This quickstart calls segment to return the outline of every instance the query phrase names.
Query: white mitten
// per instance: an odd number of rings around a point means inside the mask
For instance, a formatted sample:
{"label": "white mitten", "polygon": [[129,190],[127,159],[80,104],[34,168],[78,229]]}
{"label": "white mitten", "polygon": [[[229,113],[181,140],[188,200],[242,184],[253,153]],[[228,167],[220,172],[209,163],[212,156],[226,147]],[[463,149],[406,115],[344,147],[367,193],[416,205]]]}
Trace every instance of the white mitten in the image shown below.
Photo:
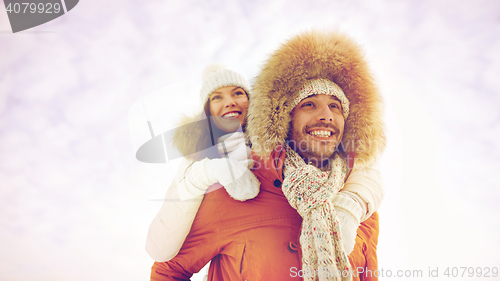
{"label": "white mitten", "polygon": [[340,223],[340,228],[343,246],[345,251],[347,255],[351,253],[354,248],[357,231],[360,223],[360,219],[363,213],[363,210],[359,203],[354,200],[353,198],[348,195],[344,195],[343,192],[339,192],[332,200],[332,201]]}
{"label": "white mitten", "polygon": [[249,159],[242,161],[238,161],[228,158],[219,158],[217,159],[205,159],[195,162],[192,166],[188,176],[193,185],[188,187],[187,188],[190,193],[196,196],[204,194],[208,187],[218,182],[223,185],[230,196],[236,200],[243,201],[254,198],[259,193],[260,187],[260,183],[253,173],[249,170],[253,165],[253,160]]}
{"label": "white mitten", "polygon": [[241,132],[237,132],[225,135],[219,138],[217,146],[220,157],[226,157],[241,161],[247,159],[251,159],[251,149],[246,145],[245,140],[244,134]]}

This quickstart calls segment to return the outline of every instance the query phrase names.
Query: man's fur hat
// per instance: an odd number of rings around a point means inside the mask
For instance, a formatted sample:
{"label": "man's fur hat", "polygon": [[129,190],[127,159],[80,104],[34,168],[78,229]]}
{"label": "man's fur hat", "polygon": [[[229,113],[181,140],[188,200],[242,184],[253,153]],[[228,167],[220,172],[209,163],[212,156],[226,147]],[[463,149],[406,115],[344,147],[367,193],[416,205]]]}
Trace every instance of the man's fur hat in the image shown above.
{"label": "man's fur hat", "polygon": [[361,49],[352,39],[338,32],[330,32],[310,31],[297,35],[289,40],[273,53],[264,65],[253,86],[247,120],[247,132],[252,144],[252,150],[263,159],[269,157],[274,148],[286,141],[290,128],[293,97],[307,80],[318,78],[328,79],[340,86],[349,100],[350,104],[350,112],[345,124],[344,133],[340,147],[345,152],[355,152],[355,167],[360,168],[371,165],[375,159],[382,151],[385,146],[385,138],[382,119],[382,100]]}

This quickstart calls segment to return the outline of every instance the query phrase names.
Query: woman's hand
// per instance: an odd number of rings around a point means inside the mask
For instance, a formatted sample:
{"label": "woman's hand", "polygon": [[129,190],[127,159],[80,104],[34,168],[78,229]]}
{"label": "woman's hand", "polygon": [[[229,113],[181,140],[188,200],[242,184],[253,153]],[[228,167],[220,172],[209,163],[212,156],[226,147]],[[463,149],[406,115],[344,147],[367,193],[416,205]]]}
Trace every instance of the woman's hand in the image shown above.
{"label": "woman's hand", "polygon": [[260,187],[260,183],[250,169],[252,168],[254,163],[252,159],[250,159],[239,161],[229,158],[223,158],[219,159],[213,159],[214,160],[208,167],[209,174],[214,174],[214,180],[217,176],[219,183],[224,186],[229,195],[236,200],[243,201],[254,198],[259,193]]}
{"label": "woman's hand", "polygon": [[246,145],[245,140],[244,134],[241,132],[237,132],[230,134],[228,134],[218,139],[218,143],[217,145],[218,151],[220,156],[230,158],[237,160],[243,160],[251,158],[251,149]]}
{"label": "woman's hand", "polygon": [[259,193],[260,187],[260,183],[250,169],[253,165],[253,160],[250,159],[239,161],[229,158],[221,158],[217,159],[204,159],[193,164],[188,176],[196,190],[191,189],[188,191],[194,195],[199,195],[204,194],[209,187],[217,182],[224,186],[229,195],[236,200],[243,201],[253,198]]}
{"label": "woman's hand", "polygon": [[345,194],[341,190],[332,200],[340,225],[341,234],[343,247],[347,255],[348,255],[353,251],[357,234],[357,230],[359,226],[360,222],[360,218],[363,213],[362,209],[358,203],[350,196]]}

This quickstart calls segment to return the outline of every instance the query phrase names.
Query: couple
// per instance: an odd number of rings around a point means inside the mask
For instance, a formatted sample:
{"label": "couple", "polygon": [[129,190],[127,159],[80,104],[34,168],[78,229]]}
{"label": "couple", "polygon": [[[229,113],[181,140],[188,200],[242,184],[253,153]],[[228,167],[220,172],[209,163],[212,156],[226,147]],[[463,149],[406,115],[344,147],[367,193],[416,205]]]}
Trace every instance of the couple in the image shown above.
{"label": "couple", "polygon": [[[166,195],[166,200],[149,229],[146,249],[155,262],[152,269],[151,280],[187,280],[211,261],[207,280],[301,280],[375,280],[378,221],[377,209],[382,198],[382,190],[378,171],[373,168],[376,158],[382,151],[385,139],[382,127],[381,99],[360,49],[352,40],[342,34],[312,31],[301,34],[289,40],[269,58],[255,81],[252,92],[242,76],[227,69],[207,68],[201,93],[208,122],[181,127],[176,134],[174,145],[187,156]],[[245,141],[246,137],[250,140],[251,152]]]}

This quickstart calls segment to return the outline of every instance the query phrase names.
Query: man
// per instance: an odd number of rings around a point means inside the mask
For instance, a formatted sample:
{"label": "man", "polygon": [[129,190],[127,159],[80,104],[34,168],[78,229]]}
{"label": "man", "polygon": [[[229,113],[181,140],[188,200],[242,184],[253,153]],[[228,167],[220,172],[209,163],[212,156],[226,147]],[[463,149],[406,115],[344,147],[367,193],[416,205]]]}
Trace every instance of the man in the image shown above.
{"label": "man", "polygon": [[[151,280],[188,280],[193,272],[198,272],[210,259],[209,280],[299,280],[302,276],[305,280],[370,279],[376,269],[376,247],[378,231],[378,217],[375,211],[381,196],[379,189],[367,188],[363,184],[376,174],[344,188],[346,177],[363,178],[383,148],[384,142],[380,110],[380,98],[358,47],[349,39],[339,34],[311,32],[294,37],[276,51],[266,64],[255,82],[248,115],[247,132],[251,139],[256,162],[253,172],[262,185],[258,196],[242,203],[231,199],[224,189],[217,189],[205,195],[190,232],[178,255],[167,262],[153,264]],[[348,157],[354,158],[354,169],[350,176]]]}
{"label": "man", "polygon": [[[365,221],[358,230],[357,242],[361,239],[370,244],[365,260],[356,254],[362,244],[358,242],[350,257],[352,270],[366,263],[366,270],[376,270],[376,245],[378,230],[378,217],[376,213],[366,220],[376,209],[374,205],[380,195],[373,189],[348,186],[342,187],[342,182],[348,173],[342,163],[341,159],[354,160],[354,169],[350,177],[368,169],[383,150],[385,143],[382,121],[381,98],[359,47],[343,34],[312,31],[294,37],[272,54],[255,81],[248,116],[247,133],[251,138],[253,152],[265,159],[272,156],[277,147],[284,144],[289,162],[285,161],[283,191],[292,206],[297,209],[303,218],[300,241],[303,254],[302,262],[303,270],[320,270],[330,268],[343,270],[347,265],[343,252],[350,253],[359,221]],[[356,207],[366,205],[366,210],[361,211]],[[343,235],[325,235],[325,232]],[[318,240],[311,237],[327,237]],[[321,169],[315,170],[311,165]]]}

